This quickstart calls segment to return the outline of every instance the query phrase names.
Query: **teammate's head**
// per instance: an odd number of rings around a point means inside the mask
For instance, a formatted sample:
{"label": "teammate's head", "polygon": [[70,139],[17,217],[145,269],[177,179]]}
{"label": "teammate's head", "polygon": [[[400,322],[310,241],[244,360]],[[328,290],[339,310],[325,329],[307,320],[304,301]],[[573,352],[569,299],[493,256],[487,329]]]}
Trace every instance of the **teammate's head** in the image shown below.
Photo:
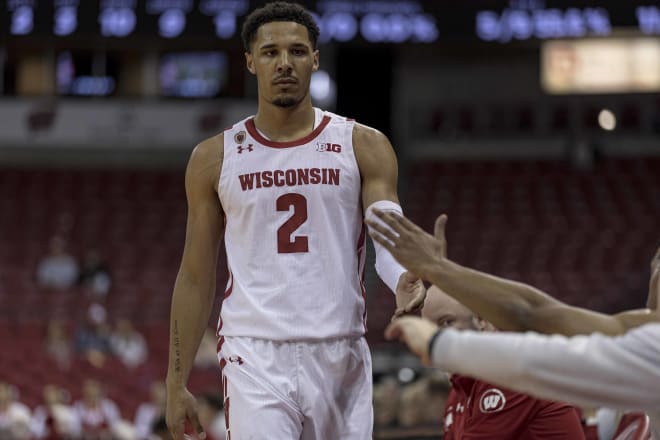
{"label": "teammate's head", "polygon": [[480,318],[464,305],[457,301],[435,286],[431,286],[428,290],[422,311],[422,316],[442,327],[451,327],[463,330],[468,330],[491,331],[495,329],[489,322]]}
{"label": "teammate's head", "polygon": [[242,29],[242,37],[246,52],[246,62],[248,70],[257,77],[260,98],[278,107],[287,108],[295,106],[309,96],[309,86],[312,72],[318,69],[319,54],[316,45],[319,33],[319,29],[310,13],[300,5],[283,2],[274,2],[254,11],[247,17]]}

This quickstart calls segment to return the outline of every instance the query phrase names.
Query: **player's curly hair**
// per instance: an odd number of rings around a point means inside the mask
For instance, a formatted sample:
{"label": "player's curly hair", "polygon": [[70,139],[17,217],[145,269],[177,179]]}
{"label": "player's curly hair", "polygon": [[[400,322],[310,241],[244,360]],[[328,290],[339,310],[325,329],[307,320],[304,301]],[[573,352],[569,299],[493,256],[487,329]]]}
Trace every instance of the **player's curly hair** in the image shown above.
{"label": "player's curly hair", "polygon": [[241,35],[245,49],[249,54],[251,51],[251,46],[254,41],[258,28],[263,25],[272,22],[279,22],[284,21],[297,23],[306,27],[308,31],[308,35],[313,49],[316,50],[317,41],[320,33],[319,28],[311,14],[300,4],[277,1],[268,4],[261,8],[256,9],[248,15],[242,27]]}

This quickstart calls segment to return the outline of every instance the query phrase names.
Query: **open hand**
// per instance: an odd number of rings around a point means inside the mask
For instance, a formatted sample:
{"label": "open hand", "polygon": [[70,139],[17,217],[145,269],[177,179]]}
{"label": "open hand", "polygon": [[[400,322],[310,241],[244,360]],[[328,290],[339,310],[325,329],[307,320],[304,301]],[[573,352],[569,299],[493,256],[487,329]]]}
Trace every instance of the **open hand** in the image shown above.
{"label": "open hand", "polygon": [[369,232],[371,237],[389,251],[397,261],[416,276],[423,279],[427,279],[426,274],[444,258],[446,258],[446,250],[445,227],[447,219],[447,215],[441,215],[436,219],[434,236],[430,235],[405,217],[395,213],[381,211],[374,208],[374,213],[384,224],[376,221],[367,219],[366,221],[370,228]]}

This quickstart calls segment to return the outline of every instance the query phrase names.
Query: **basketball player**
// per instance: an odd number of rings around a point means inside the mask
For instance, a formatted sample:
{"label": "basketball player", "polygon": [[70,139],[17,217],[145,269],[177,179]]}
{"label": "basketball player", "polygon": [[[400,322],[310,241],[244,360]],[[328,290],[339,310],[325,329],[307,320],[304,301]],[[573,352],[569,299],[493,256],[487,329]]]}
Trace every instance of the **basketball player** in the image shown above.
{"label": "basketball player", "polygon": [[[520,439],[547,439],[568,440],[585,438],[578,413],[575,408],[563,403],[542,400],[479,380],[453,373],[450,378],[451,388],[445,407],[443,440],[472,439],[497,440]],[[421,317],[437,324],[440,328],[447,327],[464,330],[485,331],[496,331],[495,327],[478,316],[435,286],[431,286],[428,290]]]}
{"label": "basketball player", "polygon": [[[401,213],[396,191],[397,173],[396,157],[388,139],[376,130],[313,107],[309,93],[310,76],[319,66],[319,53],[315,46],[319,31],[310,14],[300,6],[279,1],[255,10],[246,19],[242,33],[248,70],[258,78],[258,112],[195,147],[186,172],[188,215],[185,247],[174,290],[171,313],[167,421],[175,439],[180,440],[186,419],[201,433],[193,396],[185,389],[194,356],[208,319],[214,296],[218,244],[224,232],[229,272],[218,329],[228,439],[372,439],[371,358],[365,339],[365,304],[362,280],[366,234],[362,219],[376,208]],[[376,249],[376,269],[393,292],[404,270],[379,244]],[[411,310],[423,304],[425,289],[412,286],[396,302]]]}

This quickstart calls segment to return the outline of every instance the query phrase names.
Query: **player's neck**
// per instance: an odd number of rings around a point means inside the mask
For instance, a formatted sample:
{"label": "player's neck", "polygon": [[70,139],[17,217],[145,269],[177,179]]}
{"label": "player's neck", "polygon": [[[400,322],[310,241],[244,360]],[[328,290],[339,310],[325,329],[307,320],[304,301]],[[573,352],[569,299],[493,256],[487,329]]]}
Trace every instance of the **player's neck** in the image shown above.
{"label": "player's neck", "polygon": [[260,103],[259,109],[254,119],[254,123],[257,129],[269,139],[278,142],[285,142],[300,139],[308,135],[314,128],[315,114],[311,101],[305,100],[298,105],[288,108],[284,108],[276,106],[270,103]]}

